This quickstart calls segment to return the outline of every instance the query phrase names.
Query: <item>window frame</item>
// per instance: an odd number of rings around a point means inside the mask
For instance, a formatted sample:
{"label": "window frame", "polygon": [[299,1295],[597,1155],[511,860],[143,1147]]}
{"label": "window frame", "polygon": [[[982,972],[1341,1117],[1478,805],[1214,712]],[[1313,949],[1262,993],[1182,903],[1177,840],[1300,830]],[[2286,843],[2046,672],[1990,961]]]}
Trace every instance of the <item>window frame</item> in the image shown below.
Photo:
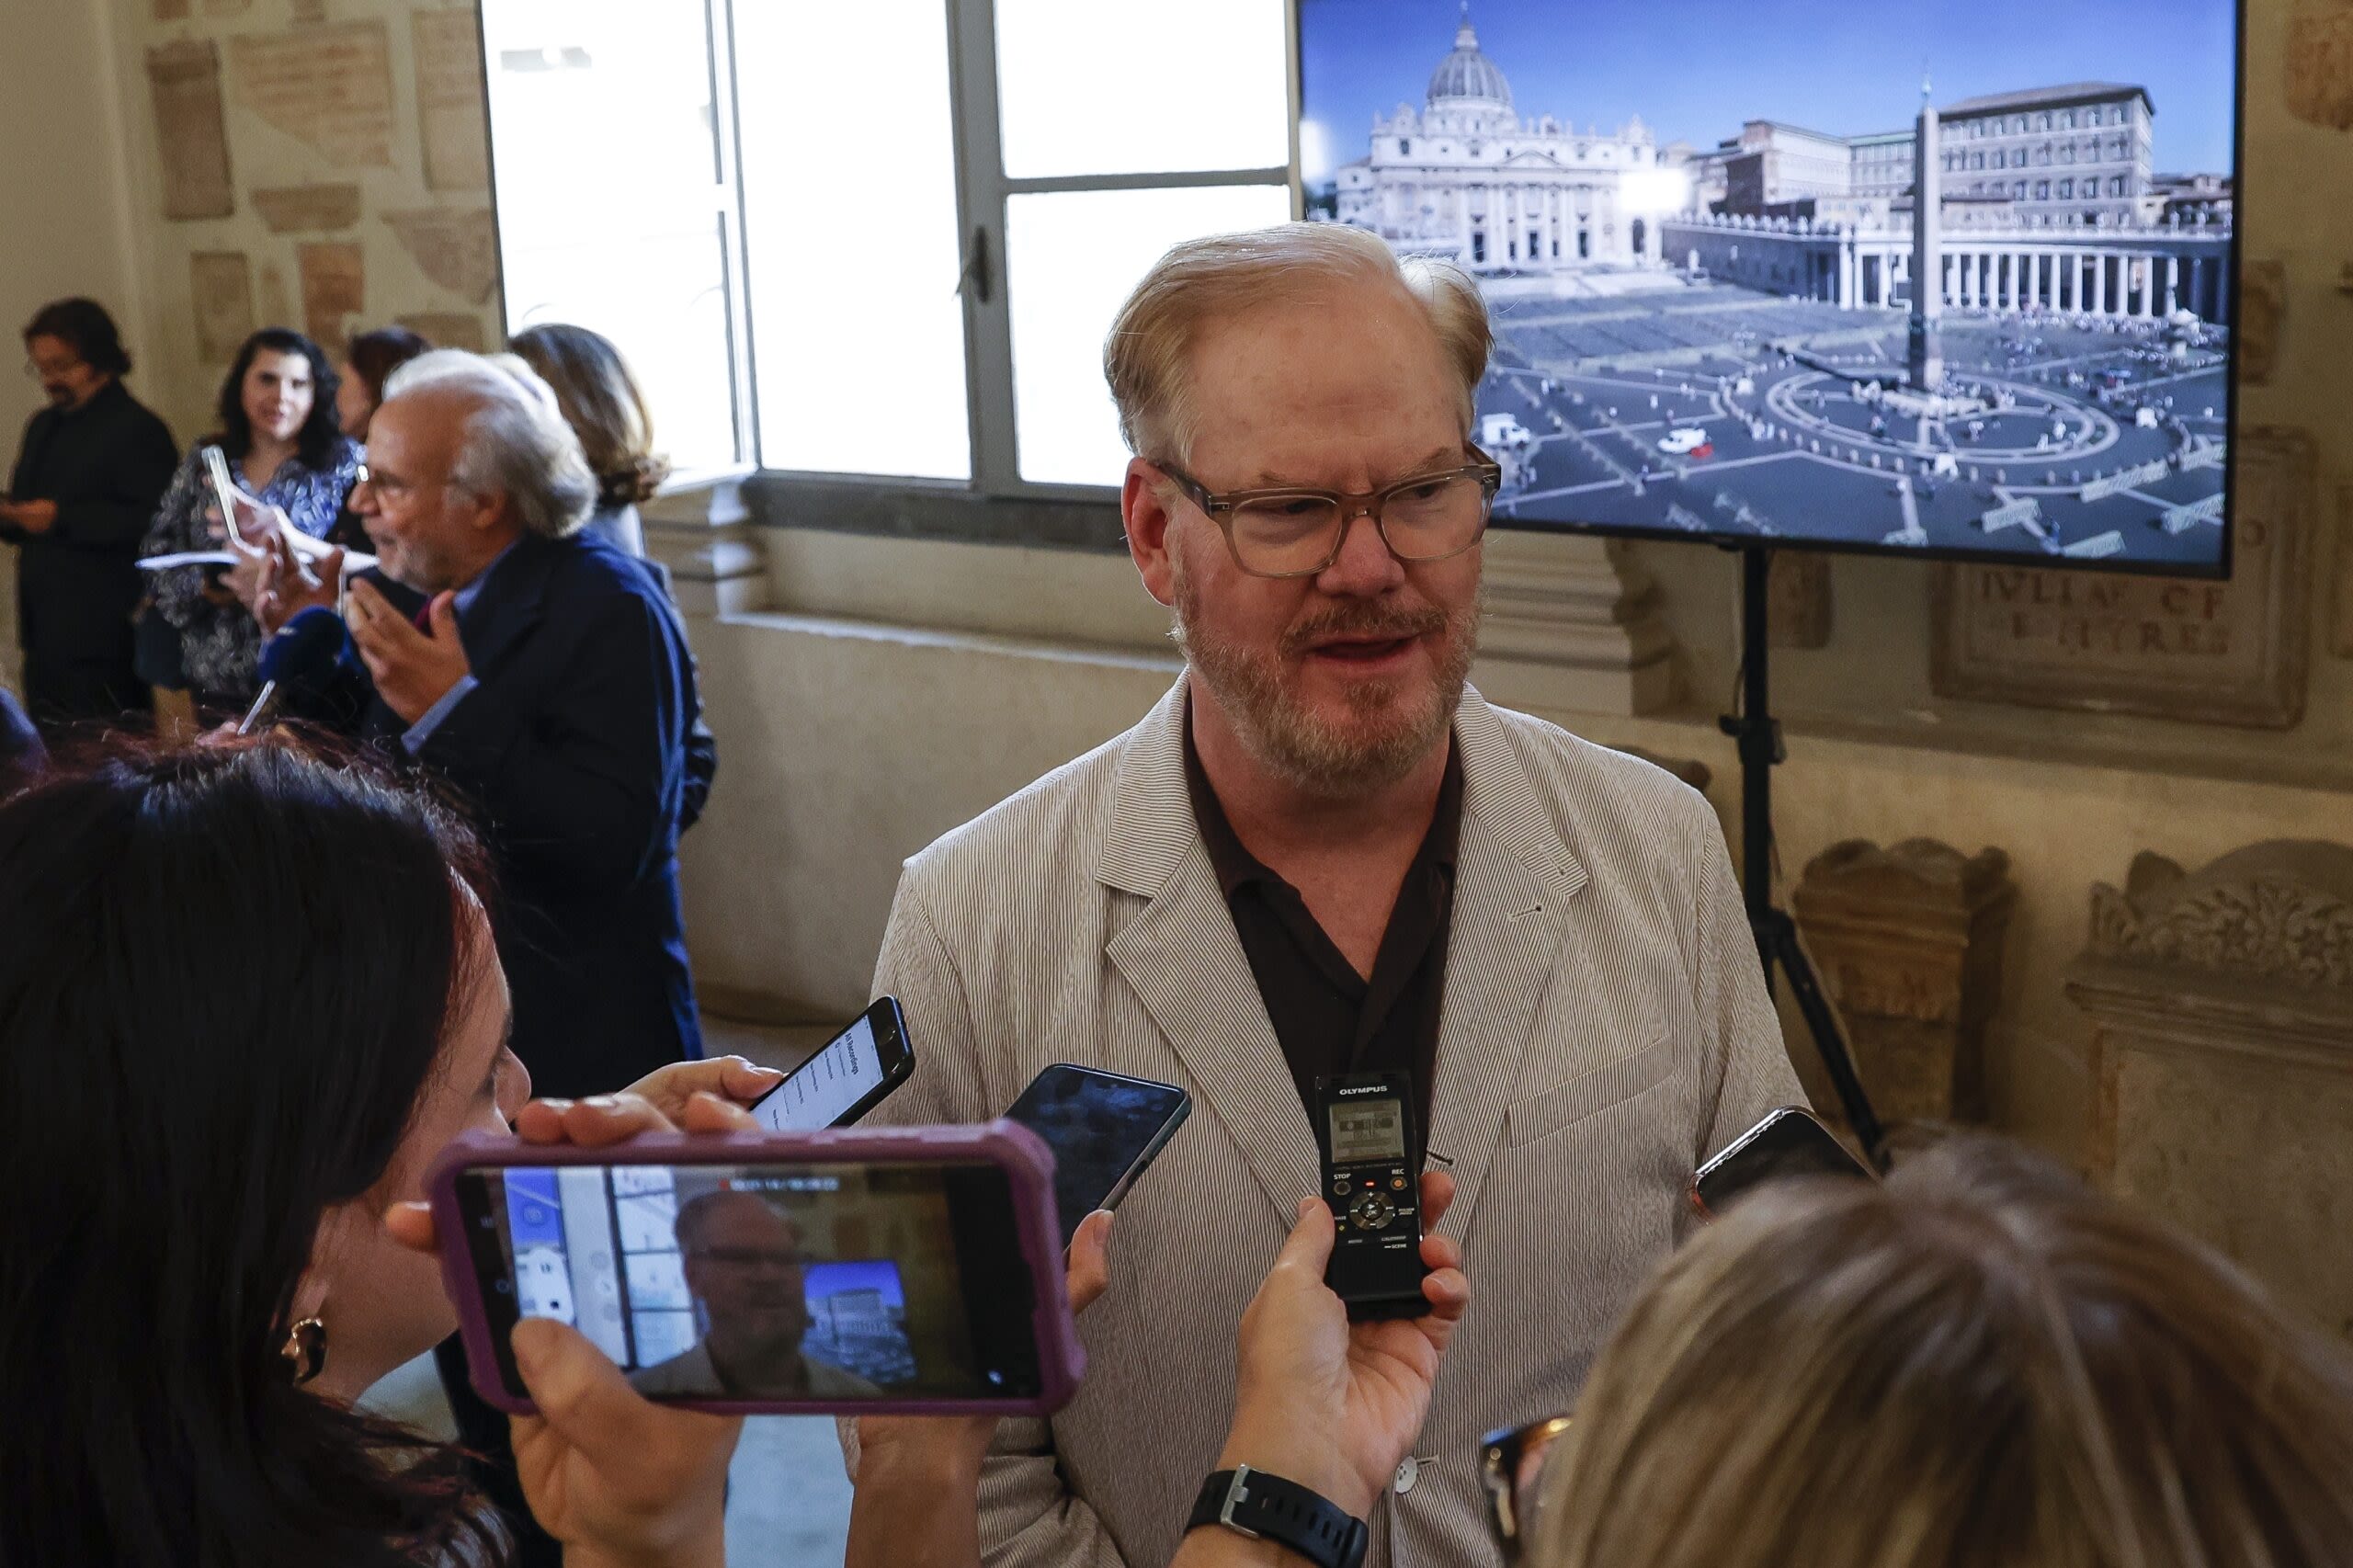
{"label": "window frame", "polygon": [[[913,497],[923,510],[965,510],[957,501],[1103,504],[1120,491],[1115,475],[1097,484],[1024,480],[1019,471],[1006,235],[1010,198],[1020,195],[1281,185],[1294,220],[1302,215],[1298,0],[1283,0],[1287,132],[1285,163],[1257,168],[1014,178],[1004,170],[995,0],[941,0],[949,57],[961,270],[957,286],[961,296],[971,472],[964,480],[779,468],[757,455],[756,375],[745,365],[752,392],[750,433],[763,486],[839,493],[844,487]],[[714,12],[726,12],[728,67],[733,64],[735,0],[709,0]],[[741,180],[737,180],[734,227],[740,244],[747,230]],[[740,153],[741,122],[730,108]]]}

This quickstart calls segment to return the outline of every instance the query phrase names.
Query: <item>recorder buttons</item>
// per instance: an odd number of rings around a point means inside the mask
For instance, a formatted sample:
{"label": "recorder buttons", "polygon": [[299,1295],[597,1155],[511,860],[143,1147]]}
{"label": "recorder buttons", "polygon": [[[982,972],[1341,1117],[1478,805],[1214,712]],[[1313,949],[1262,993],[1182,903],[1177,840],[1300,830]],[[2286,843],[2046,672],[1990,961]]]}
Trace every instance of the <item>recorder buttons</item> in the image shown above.
{"label": "recorder buttons", "polygon": [[1358,1229],[1376,1230],[1384,1227],[1395,1214],[1395,1209],[1387,1197],[1377,1191],[1361,1195],[1350,1209],[1350,1219]]}
{"label": "recorder buttons", "polygon": [[1347,1177],[1343,1176],[1333,1180],[1333,1189],[1336,1195],[1346,1196],[1350,1189],[1350,1184]]}

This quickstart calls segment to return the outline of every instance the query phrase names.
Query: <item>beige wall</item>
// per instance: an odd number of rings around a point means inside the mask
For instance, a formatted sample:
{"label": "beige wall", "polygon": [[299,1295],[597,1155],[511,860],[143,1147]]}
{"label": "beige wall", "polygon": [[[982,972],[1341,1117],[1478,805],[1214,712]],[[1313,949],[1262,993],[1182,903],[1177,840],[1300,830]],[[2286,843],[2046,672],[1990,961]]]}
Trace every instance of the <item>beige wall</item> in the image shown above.
{"label": "beige wall", "polygon": [[[387,220],[392,213],[435,212],[486,225],[490,198],[479,170],[442,165],[438,188],[428,181],[416,70],[416,17],[450,16],[470,26],[474,11],[398,0],[10,0],[22,6],[111,13],[113,79],[119,87],[131,199],[142,238],[140,286],[149,320],[147,394],[185,439],[206,425],[227,356],[204,349],[196,322],[190,258],[199,253],[245,257],[255,325],[282,324],[313,332],[333,353],[349,333],[416,314],[460,317],[478,342],[497,332],[496,294],[476,299],[431,276]],[[225,217],[166,220],[165,168],[148,72],[152,51],[189,42],[217,46],[234,210]],[[288,87],[273,86],[255,49],[285,45],[339,61],[351,78],[330,96],[335,109],[299,107]],[[312,308],[303,286],[302,246],[357,246],[362,303],[351,312]],[[274,229],[254,194],[312,187],[352,187],[358,199],[350,215],[324,211]]]}
{"label": "beige wall", "polygon": [[[0,0],[0,440],[6,442],[0,461],[14,463],[17,432],[42,403],[38,384],[16,372],[22,356],[18,331],[41,302],[74,294],[89,294],[108,305],[142,369],[132,383],[144,394],[154,382],[136,245],[144,240],[131,208],[121,131],[123,115],[114,70],[113,18],[102,6]],[[16,663],[14,550],[0,549],[0,674],[13,678]]]}

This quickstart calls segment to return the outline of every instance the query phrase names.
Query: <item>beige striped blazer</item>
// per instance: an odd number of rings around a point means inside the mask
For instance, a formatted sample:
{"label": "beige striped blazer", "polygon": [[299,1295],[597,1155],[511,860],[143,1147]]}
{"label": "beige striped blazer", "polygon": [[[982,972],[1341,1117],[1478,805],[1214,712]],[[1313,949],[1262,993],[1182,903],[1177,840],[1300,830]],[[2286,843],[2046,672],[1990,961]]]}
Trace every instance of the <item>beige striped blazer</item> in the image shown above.
{"label": "beige striped blazer", "polygon": [[[1090,1361],[1082,1392],[1051,1422],[1007,1423],[983,1477],[981,1536],[989,1563],[1056,1568],[1165,1564],[1230,1422],[1237,1321],[1317,1176],[1315,1142],[1197,830],[1182,771],[1182,680],[1140,724],[942,838],[906,863],[874,983],[903,1001],[918,1066],[876,1120],[963,1121],[1001,1114],[1043,1065],[1070,1061],[1185,1085],[1195,1113],[1121,1207],[1110,1238],[1111,1290],[1080,1322]],[[1717,820],[1701,797],[1662,771],[1469,693],[1455,720],[1465,790],[1428,1148],[1451,1162],[1460,1194],[1442,1228],[1461,1240],[1473,1304],[1441,1372],[1412,1486],[1386,1494],[1373,1521],[1373,1564],[1492,1563],[1474,1453],[1483,1430],[1567,1410],[1620,1310],[1690,1221],[1685,1196],[1695,1165],[1774,1106],[1801,1099],[1768,1001]]]}

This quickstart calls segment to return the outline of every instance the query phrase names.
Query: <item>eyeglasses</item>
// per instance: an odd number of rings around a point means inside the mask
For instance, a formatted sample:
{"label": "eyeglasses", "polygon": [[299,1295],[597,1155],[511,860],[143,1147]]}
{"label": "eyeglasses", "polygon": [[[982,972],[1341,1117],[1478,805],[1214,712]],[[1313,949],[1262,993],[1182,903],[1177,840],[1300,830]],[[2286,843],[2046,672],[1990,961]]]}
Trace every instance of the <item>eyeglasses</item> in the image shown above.
{"label": "eyeglasses", "polygon": [[1401,562],[1420,562],[1447,559],[1469,550],[1483,534],[1501,480],[1501,466],[1476,447],[1465,445],[1471,464],[1414,475],[1373,493],[1348,493],[1290,486],[1213,493],[1171,463],[1157,463],[1194,505],[1220,526],[1236,565],[1248,574],[1269,578],[1312,576],[1330,568],[1345,545],[1347,524],[1359,514],[1370,516],[1388,550]]}
{"label": "eyeglasses", "polygon": [[1488,1498],[1490,1523],[1507,1564],[1518,1562],[1536,1530],[1540,1503],[1543,1463],[1550,1446],[1569,1429],[1572,1418],[1563,1415],[1488,1433],[1482,1440],[1480,1475]]}
{"label": "eyeglasses", "polygon": [[23,374],[28,379],[38,380],[51,376],[64,376],[84,366],[86,362],[78,358],[46,367],[28,358],[22,367]]}

